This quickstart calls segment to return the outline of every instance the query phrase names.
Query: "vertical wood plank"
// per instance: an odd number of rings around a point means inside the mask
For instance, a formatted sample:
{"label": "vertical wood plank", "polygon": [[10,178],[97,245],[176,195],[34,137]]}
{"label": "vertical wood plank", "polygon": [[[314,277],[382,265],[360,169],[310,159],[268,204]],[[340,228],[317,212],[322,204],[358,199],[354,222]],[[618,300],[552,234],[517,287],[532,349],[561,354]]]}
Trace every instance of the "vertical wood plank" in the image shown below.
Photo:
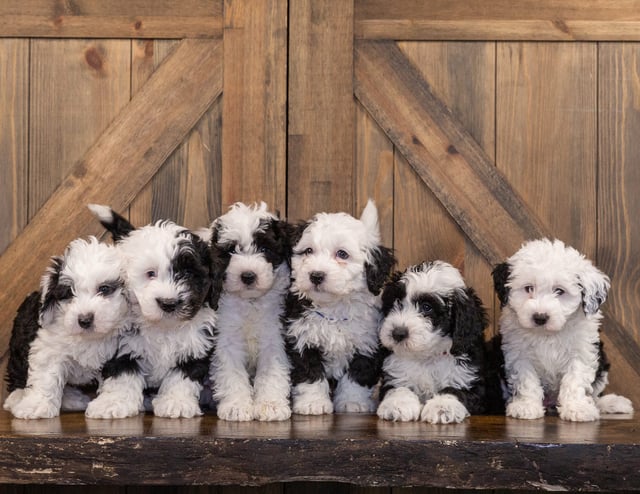
{"label": "vertical wood plank", "polygon": [[290,3],[289,84],[288,199],[288,217],[293,218],[306,218],[319,211],[338,210],[353,212],[355,107],[353,93],[353,0],[298,0]]}
{"label": "vertical wood plank", "polygon": [[[601,268],[612,277],[612,285],[606,305],[608,309],[622,325],[625,332],[640,342],[640,250],[640,227],[637,218],[640,207],[638,192],[640,188],[640,143],[638,139],[640,129],[640,43],[602,43],[599,48],[599,160],[598,183],[598,245],[597,260]],[[640,395],[638,383],[637,362],[627,363],[608,345],[607,350],[612,360],[612,370],[610,376],[612,388],[631,395],[636,407],[640,405]],[[602,332],[607,335],[607,321]]]}
{"label": "vertical wood plank", "polygon": [[274,210],[286,211],[286,125],[287,71],[287,0],[224,0],[224,74],[222,148],[222,199],[223,209],[236,201],[253,202],[263,200]]}

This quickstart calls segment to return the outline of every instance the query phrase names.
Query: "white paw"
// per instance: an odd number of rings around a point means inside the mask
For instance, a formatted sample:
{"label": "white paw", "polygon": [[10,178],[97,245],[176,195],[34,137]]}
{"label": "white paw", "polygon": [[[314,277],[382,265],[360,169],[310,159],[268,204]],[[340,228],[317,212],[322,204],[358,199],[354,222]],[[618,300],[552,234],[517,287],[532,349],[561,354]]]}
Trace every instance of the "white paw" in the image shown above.
{"label": "white paw", "polygon": [[71,386],[65,386],[63,393],[61,405],[61,410],[70,411],[85,411],[91,399],[91,398],[79,389]]}
{"label": "white paw", "polygon": [[4,410],[11,411],[22,399],[24,395],[24,389],[16,389],[10,393],[8,397],[5,400],[3,406]]}
{"label": "white paw", "polygon": [[460,423],[470,415],[466,408],[454,395],[436,395],[425,403],[420,416],[420,420],[435,424],[439,424]]}
{"label": "white paw", "polygon": [[600,413],[592,398],[582,398],[577,400],[572,400],[565,404],[558,405],[558,409],[559,417],[564,420],[578,422],[585,422],[599,420]]}
{"label": "white paw", "polygon": [[88,404],[85,413],[88,418],[100,419],[123,418],[135,416],[139,414],[139,408],[135,401],[126,400],[116,395],[106,393],[100,395]]}
{"label": "white paw", "polygon": [[152,400],[153,411],[155,415],[159,417],[176,418],[182,417],[185,418],[190,418],[202,415],[201,409],[200,409],[197,397],[190,397],[182,396],[176,397],[164,395],[159,395]]}
{"label": "white paw", "polygon": [[298,396],[300,397],[294,397],[293,402],[293,408],[292,406],[293,413],[305,415],[316,415],[329,414],[333,413],[333,404],[328,396],[310,397]]}
{"label": "white paw", "polygon": [[31,393],[25,392],[22,400],[12,408],[11,412],[16,418],[29,419],[50,418],[59,416],[60,409],[56,404],[51,402],[48,398],[38,393]]}
{"label": "white paw", "polygon": [[376,405],[375,401],[371,399],[366,400],[361,402],[355,401],[341,401],[336,403],[334,407],[335,411],[339,413],[373,413],[376,409]]}
{"label": "white paw", "polygon": [[377,415],[381,418],[386,420],[401,421],[416,421],[420,416],[421,404],[417,395],[406,388],[398,388],[389,391],[377,409]]}
{"label": "white paw", "polygon": [[543,417],[545,413],[545,410],[541,402],[522,399],[514,399],[506,406],[506,414],[507,416],[519,419],[535,419]]}
{"label": "white paw", "polygon": [[260,421],[283,421],[289,419],[291,415],[291,409],[288,402],[265,401],[255,402],[253,417]]}
{"label": "white paw", "polygon": [[220,419],[230,421],[251,421],[254,417],[253,404],[245,402],[238,403],[231,401],[221,401],[217,407],[217,415]]}
{"label": "white paw", "polygon": [[608,394],[601,397],[596,400],[596,405],[602,414],[633,414],[634,410],[632,402],[626,397],[614,394]]}

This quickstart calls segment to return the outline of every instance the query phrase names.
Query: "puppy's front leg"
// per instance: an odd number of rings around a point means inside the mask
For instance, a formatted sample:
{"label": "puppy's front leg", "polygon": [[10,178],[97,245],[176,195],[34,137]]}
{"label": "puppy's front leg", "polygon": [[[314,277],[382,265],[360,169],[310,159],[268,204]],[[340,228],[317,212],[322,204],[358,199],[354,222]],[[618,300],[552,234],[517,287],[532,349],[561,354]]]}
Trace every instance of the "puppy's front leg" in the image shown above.
{"label": "puppy's front leg", "polygon": [[291,394],[292,400],[292,409],[294,413],[308,415],[333,414],[333,404],[330,397],[330,388],[326,377],[320,349],[306,347],[301,354],[294,349],[290,349],[289,353],[292,364],[291,380],[293,385]]}
{"label": "puppy's front leg", "polygon": [[[211,366],[211,380],[213,384],[213,396],[217,403],[217,414],[220,419],[232,421],[249,421],[254,419],[253,400],[253,390],[246,367],[247,363],[247,352],[245,343],[239,338],[233,339],[233,335],[221,335],[216,343]],[[241,331],[237,330],[235,336],[241,335]]]}
{"label": "puppy's front leg", "polygon": [[532,365],[527,361],[522,359],[515,362],[511,365],[507,364],[506,373],[511,395],[506,408],[506,415],[512,417],[520,419],[536,419],[544,416],[545,410],[543,405],[544,393],[540,380]]}
{"label": "puppy's front leg", "polygon": [[199,404],[199,398],[202,388],[201,379],[194,379],[187,370],[179,368],[175,368],[170,370],[163,380],[159,389],[158,394],[152,401],[154,415],[161,417],[176,418],[182,417],[187,418],[191,418],[202,414]]}
{"label": "puppy's front leg", "polygon": [[563,377],[561,381],[558,397],[558,410],[560,418],[564,420],[575,421],[593,421],[598,419],[600,414],[592,395],[593,391],[592,384],[595,378],[595,369],[578,360],[574,360],[569,366],[567,372]]}
{"label": "puppy's front leg", "polygon": [[289,404],[290,384],[290,367],[283,340],[281,336],[279,324],[275,323],[264,327],[259,342],[260,351],[258,357],[256,376],[254,382],[254,418],[263,421],[277,421],[289,419],[292,411]]}
{"label": "puppy's front leg", "polygon": [[26,386],[19,402],[13,405],[10,412],[17,418],[27,419],[50,418],[59,416],[64,385],[66,381],[65,362],[58,356],[52,355],[43,348],[33,346],[29,360],[29,372]]}
{"label": "puppy's front leg", "polygon": [[376,403],[372,396],[373,388],[379,380],[381,371],[381,359],[377,359],[375,355],[370,357],[360,354],[356,354],[352,359],[349,365],[349,369],[339,380],[336,388],[334,400],[334,407],[337,412],[366,413],[371,413],[376,411]]}
{"label": "puppy's front leg", "polygon": [[419,397],[407,387],[401,387],[389,389],[385,394],[377,410],[377,415],[381,418],[386,420],[401,421],[415,421],[420,417],[421,405]]}

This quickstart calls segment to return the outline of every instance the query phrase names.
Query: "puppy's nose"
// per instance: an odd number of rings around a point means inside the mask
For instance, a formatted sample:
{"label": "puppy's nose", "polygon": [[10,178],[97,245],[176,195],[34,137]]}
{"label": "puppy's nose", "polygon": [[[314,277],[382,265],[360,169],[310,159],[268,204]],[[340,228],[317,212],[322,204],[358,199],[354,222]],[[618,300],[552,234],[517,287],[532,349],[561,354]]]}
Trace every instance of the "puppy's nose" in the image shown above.
{"label": "puppy's nose", "polygon": [[241,273],[240,277],[242,282],[243,283],[248,286],[254,283],[257,277],[257,276],[254,272],[249,271]]}
{"label": "puppy's nose", "polygon": [[309,276],[310,280],[313,284],[317,286],[323,283],[323,282],[325,278],[325,274],[326,273],[317,271],[312,271]]}
{"label": "puppy's nose", "polygon": [[156,301],[161,309],[163,311],[167,313],[171,313],[175,311],[179,305],[179,301],[175,299],[157,298],[156,297]]}
{"label": "puppy's nose", "polygon": [[408,327],[404,326],[399,326],[393,328],[391,335],[394,341],[398,343],[404,340],[408,337],[409,333]]}
{"label": "puppy's nose", "polygon": [[539,326],[543,326],[549,319],[549,318],[548,314],[540,313],[534,313],[533,316],[533,320],[535,324]]}
{"label": "puppy's nose", "polygon": [[82,314],[78,316],[78,322],[79,326],[83,329],[90,329],[93,325],[94,319],[94,315],[93,313],[89,313],[87,314]]}

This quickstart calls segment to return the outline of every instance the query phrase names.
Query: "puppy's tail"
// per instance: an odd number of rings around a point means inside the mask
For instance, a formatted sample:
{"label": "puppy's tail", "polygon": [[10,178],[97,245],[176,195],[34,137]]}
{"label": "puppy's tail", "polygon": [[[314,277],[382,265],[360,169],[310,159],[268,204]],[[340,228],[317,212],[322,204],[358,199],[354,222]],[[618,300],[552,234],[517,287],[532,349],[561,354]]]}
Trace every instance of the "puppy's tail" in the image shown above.
{"label": "puppy's tail", "polygon": [[101,223],[111,234],[114,241],[117,242],[130,234],[135,228],[128,220],[116,213],[108,206],[93,204],[89,204],[88,207]]}

